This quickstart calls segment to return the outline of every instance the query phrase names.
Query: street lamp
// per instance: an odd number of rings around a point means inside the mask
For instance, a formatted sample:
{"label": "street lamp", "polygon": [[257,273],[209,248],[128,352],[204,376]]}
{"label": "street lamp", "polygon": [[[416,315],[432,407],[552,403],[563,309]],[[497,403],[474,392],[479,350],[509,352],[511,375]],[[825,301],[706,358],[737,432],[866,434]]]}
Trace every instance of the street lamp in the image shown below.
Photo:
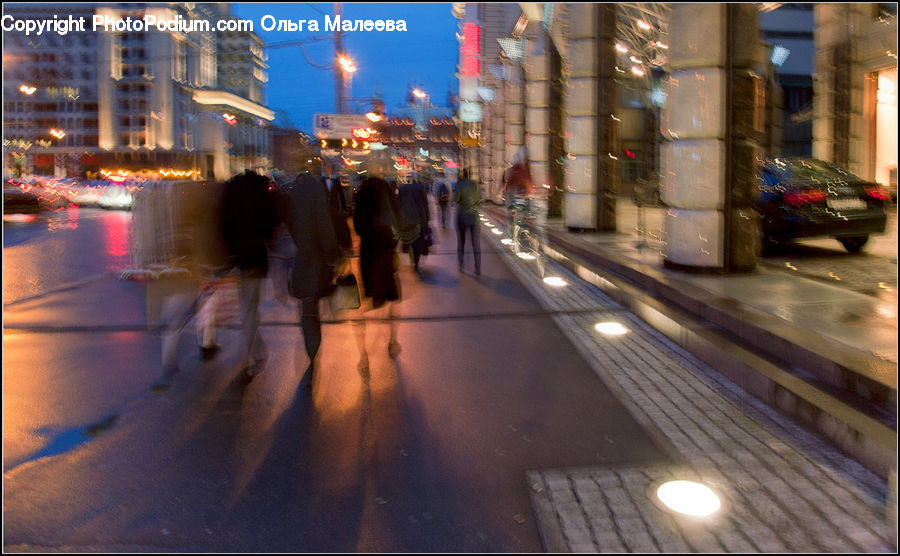
{"label": "street lamp", "polygon": [[37,88],[35,87],[24,84],[20,85],[20,86],[18,90],[23,93],[30,96],[31,95],[35,92],[36,92]]}

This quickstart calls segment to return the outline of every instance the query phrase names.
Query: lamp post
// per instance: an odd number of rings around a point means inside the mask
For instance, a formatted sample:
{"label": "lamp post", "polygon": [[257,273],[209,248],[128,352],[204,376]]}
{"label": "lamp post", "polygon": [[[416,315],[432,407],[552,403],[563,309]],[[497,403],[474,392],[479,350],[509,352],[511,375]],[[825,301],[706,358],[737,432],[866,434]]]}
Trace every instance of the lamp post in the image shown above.
{"label": "lamp post", "polygon": [[338,100],[338,109],[339,113],[343,113],[347,112],[347,99],[349,99],[353,73],[357,71],[357,68],[354,64],[354,60],[345,54],[340,54],[337,60],[342,79],[342,93]]}

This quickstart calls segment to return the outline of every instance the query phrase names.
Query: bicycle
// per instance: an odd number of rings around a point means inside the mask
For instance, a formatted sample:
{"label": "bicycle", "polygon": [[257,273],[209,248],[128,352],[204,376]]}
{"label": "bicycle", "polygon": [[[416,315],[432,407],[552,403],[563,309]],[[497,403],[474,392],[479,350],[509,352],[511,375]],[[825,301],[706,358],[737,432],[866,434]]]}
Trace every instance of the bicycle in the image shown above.
{"label": "bicycle", "polygon": [[532,205],[532,199],[526,195],[513,195],[510,207],[512,218],[512,238],[517,256],[526,260],[535,260],[537,265],[540,277],[545,277],[545,265],[540,228],[537,222],[537,215]]}

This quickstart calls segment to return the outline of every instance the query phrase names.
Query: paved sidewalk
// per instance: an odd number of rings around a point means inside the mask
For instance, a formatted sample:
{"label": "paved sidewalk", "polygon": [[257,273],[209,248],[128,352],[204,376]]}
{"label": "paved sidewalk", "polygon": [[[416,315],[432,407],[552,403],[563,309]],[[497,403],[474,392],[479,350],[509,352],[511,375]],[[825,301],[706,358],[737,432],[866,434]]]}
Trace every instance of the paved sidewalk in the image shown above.
{"label": "paved sidewalk", "polygon": [[[532,470],[527,477],[546,550],[556,552],[894,552],[887,513],[887,488],[881,479],[739,389],[715,371],[628,312],[613,299],[548,259],[545,273],[562,277],[569,285],[558,289],[543,284],[535,263],[518,258],[500,242],[501,235],[484,234],[504,252],[509,263],[544,306],[558,314],[555,319],[599,375],[678,463],[668,466],[629,468],[598,467]],[[658,508],[648,494],[653,485],[667,478],[701,478],[725,497],[725,507],[716,518],[702,520],[683,517]],[[594,331],[594,323],[616,320],[630,331],[621,336],[604,336]],[[496,218],[490,220],[503,230],[505,225]]]}

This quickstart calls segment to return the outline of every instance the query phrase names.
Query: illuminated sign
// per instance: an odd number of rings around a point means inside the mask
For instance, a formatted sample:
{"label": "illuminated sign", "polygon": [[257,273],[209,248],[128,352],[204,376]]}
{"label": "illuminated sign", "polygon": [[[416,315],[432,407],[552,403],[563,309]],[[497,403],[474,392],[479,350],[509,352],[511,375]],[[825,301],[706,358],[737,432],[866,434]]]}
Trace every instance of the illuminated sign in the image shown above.
{"label": "illuminated sign", "polygon": [[479,103],[468,101],[461,101],[459,107],[459,117],[462,122],[478,122],[482,121],[482,108]]}
{"label": "illuminated sign", "polygon": [[356,128],[352,130],[352,136],[359,139],[368,139],[377,133],[377,131],[369,128]]}
{"label": "illuminated sign", "polygon": [[480,26],[473,23],[464,23],[462,53],[462,76],[479,76],[481,73],[481,31]]}

